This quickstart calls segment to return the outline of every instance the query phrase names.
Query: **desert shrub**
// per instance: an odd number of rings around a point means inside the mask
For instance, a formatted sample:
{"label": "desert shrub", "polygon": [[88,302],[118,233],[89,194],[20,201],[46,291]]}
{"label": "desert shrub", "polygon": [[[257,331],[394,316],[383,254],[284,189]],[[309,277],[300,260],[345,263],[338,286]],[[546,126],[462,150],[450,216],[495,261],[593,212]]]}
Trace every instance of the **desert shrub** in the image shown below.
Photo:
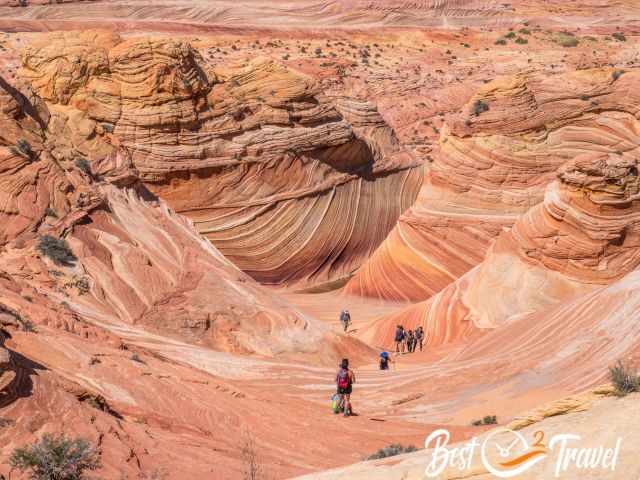
{"label": "desert shrub", "polygon": [[109,123],[102,123],[101,126],[105,133],[113,133],[114,129],[114,125]]}
{"label": "desert shrub", "polygon": [[620,42],[626,41],[626,38],[624,34],[620,32],[616,32],[611,35],[611,36],[618,41],[622,41]]}
{"label": "desert shrub", "polygon": [[472,421],[471,423],[473,426],[492,425],[497,424],[497,417],[494,415],[489,415],[480,419]]}
{"label": "desert shrub", "polygon": [[82,277],[78,277],[74,276],[72,280],[68,282],[64,285],[64,288],[75,287],[78,291],[78,295],[83,295],[89,293],[90,289],[90,284],[88,278],[83,276]]}
{"label": "desert shrub", "polygon": [[572,34],[568,32],[561,32],[556,35],[556,42],[560,45],[564,47],[575,47],[579,44],[579,40]]}
{"label": "desert shrub", "polygon": [[616,81],[621,77],[624,72],[620,70],[614,70],[616,71],[612,72],[612,77],[613,81]]}
{"label": "desert shrub", "polygon": [[611,381],[615,389],[615,393],[620,396],[624,396],[630,393],[640,391],[640,377],[635,370],[632,370],[630,366],[619,360],[618,363],[612,367],[609,368],[609,373]]}
{"label": "desert shrub", "polygon": [[496,46],[497,45],[506,45],[507,43],[507,42],[504,38],[500,38],[495,41]]}
{"label": "desert shrub", "polygon": [[45,216],[54,218],[58,218],[58,216],[56,212],[50,207],[47,207],[44,212]]}
{"label": "desert shrub", "polygon": [[19,139],[16,143],[15,147],[10,148],[14,154],[33,160],[35,157],[35,153],[32,148],[31,144],[25,139]]}
{"label": "desert shrub", "polygon": [[485,112],[489,110],[489,105],[485,102],[481,100],[478,100],[474,103],[473,108],[473,113],[477,116],[484,112]]}
{"label": "desert shrub", "polygon": [[494,414],[493,416],[485,416],[483,419],[483,424],[488,425],[497,424],[497,418]]}
{"label": "desert shrub", "polygon": [[36,332],[35,326],[34,325],[31,320],[25,318],[19,317],[18,320],[23,331],[26,332],[32,333]]}
{"label": "desert shrub", "polygon": [[415,446],[411,445],[405,447],[400,444],[391,444],[379,450],[366,458],[366,460],[371,460],[380,459],[393,456],[413,452],[418,450]]}
{"label": "desert shrub", "polygon": [[75,166],[87,175],[92,176],[91,166],[89,162],[86,158],[80,157],[75,160]]}
{"label": "desert shrub", "polygon": [[146,364],[145,363],[139,355],[140,354],[134,353],[133,353],[131,357],[131,360],[142,364]]}
{"label": "desert shrub", "polygon": [[80,480],[84,478],[84,472],[98,469],[101,465],[98,451],[87,441],[80,438],[72,439],[68,438],[63,434],[57,437],[45,434],[41,440],[32,446],[14,450],[9,460],[11,466],[23,472],[29,472],[31,480]]}
{"label": "desert shrub", "polygon": [[531,35],[531,31],[529,29],[525,28],[521,28],[519,31],[520,34],[527,35]]}
{"label": "desert shrub", "polygon": [[15,425],[15,421],[11,419],[7,419],[3,418],[0,417],[0,428],[4,428],[9,427]]}
{"label": "desert shrub", "polygon": [[56,265],[63,266],[73,266],[77,260],[77,258],[73,253],[65,239],[53,237],[49,235],[45,235],[40,238],[37,248],[41,253],[52,260]]}
{"label": "desert shrub", "polygon": [[516,37],[516,33],[512,31],[511,31],[504,35],[505,38],[512,39]]}
{"label": "desert shrub", "polygon": [[517,39],[516,37],[515,43],[520,44],[528,44],[528,40],[522,37],[518,37]]}
{"label": "desert shrub", "polygon": [[243,434],[243,438],[241,448],[241,455],[243,466],[243,473],[242,480],[259,480],[266,477],[262,460],[258,454],[255,441],[251,433],[247,431]]}

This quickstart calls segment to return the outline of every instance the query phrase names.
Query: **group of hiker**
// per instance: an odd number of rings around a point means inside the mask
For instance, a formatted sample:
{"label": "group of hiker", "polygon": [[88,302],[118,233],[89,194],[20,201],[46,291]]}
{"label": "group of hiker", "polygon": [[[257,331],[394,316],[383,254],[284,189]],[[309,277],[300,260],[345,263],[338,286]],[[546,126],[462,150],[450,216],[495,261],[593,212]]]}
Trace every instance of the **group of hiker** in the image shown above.
{"label": "group of hiker", "polygon": [[[349,360],[345,357],[340,363],[338,372],[335,379],[337,389],[332,398],[332,407],[335,414],[343,412],[345,417],[353,414],[350,400],[352,391],[352,387],[356,380],[354,372],[349,367]],[[424,331],[421,325],[414,330],[407,330],[401,325],[397,325],[394,338],[396,349],[396,354],[403,353],[413,353],[418,348],[423,351]],[[393,360],[387,351],[383,351],[380,355],[380,361],[379,366],[380,370],[388,370]],[[351,322],[351,317],[348,310],[341,310],[340,317],[340,322],[345,333],[346,333]]]}
{"label": "group of hiker", "polygon": [[415,331],[411,330],[407,330],[401,325],[397,325],[394,338],[397,353],[404,353],[405,349],[409,353],[415,352],[417,346],[421,351],[423,350],[424,332],[422,326],[417,327]]}

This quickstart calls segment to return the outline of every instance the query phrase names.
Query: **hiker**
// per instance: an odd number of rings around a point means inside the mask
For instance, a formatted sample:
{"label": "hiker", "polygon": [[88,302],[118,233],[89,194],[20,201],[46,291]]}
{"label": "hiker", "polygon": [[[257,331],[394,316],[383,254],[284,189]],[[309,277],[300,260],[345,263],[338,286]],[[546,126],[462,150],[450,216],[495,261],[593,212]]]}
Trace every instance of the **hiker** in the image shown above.
{"label": "hiker", "polygon": [[415,334],[416,342],[419,346],[421,352],[423,350],[423,346],[424,334],[423,327],[419,326],[416,330]]}
{"label": "hiker", "polygon": [[348,327],[350,323],[350,315],[348,310],[342,310],[341,314],[340,315],[340,321],[346,334]]}
{"label": "hiker", "polygon": [[345,358],[342,361],[340,365],[340,369],[336,375],[337,392],[341,397],[341,402],[343,406],[344,416],[347,417],[352,414],[352,410],[350,400],[350,396],[352,392],[352,385],[356,381],[354,372],[349,369],[349,360]]}
{"label": "hiker", "polygon": [[380,364],[379,366],[380,370],[388,370],[389,368],[389,363],[394,361],[390,358],[388,352],[384,351],[380,353]]}
{"label": "hiker", "polygon": [[403,328],[402,325],[398,325],[396,329],[395,336],[396,349],[396,353],[400,353],[398,352],[404,353],[404,345],[405,333]]}
{"label": "hiker", "polygon": [[407,343],[408,351],[409,353],[413,353],[415,346],[415,338],[414,334],[412,330],[407,331]]}

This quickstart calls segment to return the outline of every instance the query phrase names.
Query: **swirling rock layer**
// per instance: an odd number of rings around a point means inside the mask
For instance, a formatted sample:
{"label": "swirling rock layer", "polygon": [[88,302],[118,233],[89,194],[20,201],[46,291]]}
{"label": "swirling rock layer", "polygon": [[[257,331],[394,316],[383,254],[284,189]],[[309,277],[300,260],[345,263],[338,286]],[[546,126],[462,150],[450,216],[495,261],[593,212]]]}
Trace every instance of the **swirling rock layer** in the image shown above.
{"label": "swirling rock layer", "polygon": [[[243,68],[208,66],[188,43],[160,40],[133,39],[119,43],[110,36],[98,33],[61,41],[55,36],[47,40],[63,51],[67,48],[74,61],[37,44],[23,54],[23,76],[30,78],[35,89],[51,101],[71,108],[86,126],[81,129],[72,125],[68,107],[55,109],[68,117],[66,129],[73,130],[79,151],[97,132],[105,150],[107,145],[125,148],[148,188],[195,222],[198,231],[206,235],[227,258],[262,283],[305,287],[344,279],[376,249],[415,196],[422,177],[419,162],[401,148],[394,134],[371,104],[351,99],[325,96],[314,79],[265,60],[257,60]],[[117,44],[104,53],[111,43]]]}
{"label": "swirling rock layer", "polygon": [[382,246],[347,285],[346,293],[386,299],[420,301],[428,298],[480,262],[491,243],[502,230],[511,226],[520,215],[542,201],[546,185],[553,180],[559,167],[576,156],[592,152],[627,153],[634,155],[638,145],[637,116],[640,100],[632,87],[637,83],[637,72],[617,73],[612,69],[575,71],[559,77],[521,74],[492,82],[483,87],[443,131],[438,150],[425,177],[425,181],[416,204],[404,215]]}
{"label": "swirling rock layer", "polygon": [[[413,327],[423,324],[429,341],[435,344],[446,343],[486,328],[494,328],[524,316],[541,311],[596,286],[613,282],[637,268],[640,263],[640,213],[638,201],[638,164],[640,160],[640,149],[631,146],[618,153],[590,153],[579,155],[559,169],[556,180],[547,189],[544,201],[522,215],[510,230],[502,233],[491,247],[482,263],[433,297],[383,321],[371,331],[377,342],[390,341],[395,323],[406,323]],[[622,114],[631,133],[637,128],[637,121]],[[637,72],[628,72],[628,82],[639,82],[640,76]]]}

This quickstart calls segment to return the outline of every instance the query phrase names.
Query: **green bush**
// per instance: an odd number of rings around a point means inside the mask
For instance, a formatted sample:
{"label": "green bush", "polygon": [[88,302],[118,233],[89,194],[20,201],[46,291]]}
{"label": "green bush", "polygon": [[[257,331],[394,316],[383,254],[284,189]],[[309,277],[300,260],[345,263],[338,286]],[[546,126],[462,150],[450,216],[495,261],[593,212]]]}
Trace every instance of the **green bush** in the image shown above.
{"label": "green bush", "polygon": [[92,176],[92,172],[90,163],[89,162],[86,158],[80,157],[75,160],[75,166],[81,170],[81,171],[90,176]]}
{"label": "green bush", "polygon": [[516,37],[516,33],[512,31],[511,31],[504,35],[505,38],[512,39]]}
{"label": "green bush", "polygon": [[616,71],[612,72],[612,77],[613,81],[616,81],[621,77],[624,72],[620,70],[614,70]]}
{"label": "green bush", "polygon": [[626,41],[626,38],[624,34],[620,32],[616,32],[611,35],[611,36],[618,41],[622,41],[620,42]]}
{"label": "green bush", "polygon": [[518,37],[517,39],[516,37],[515,43],[520,44],[528,44],[528,40],[522,37]]}
{"label": "green bush", "polygon": [[34,160],[36,155],[32,148],[31,144],[27,140],[23,139],[19,139],[16,143],[15,147],[10,148],[14,154],[19,155],[26,158],[30,160]]}
{"label": "green bush", "polygon": [[485,102],[481,100],[477,100],[474,104],[473,109],[473,113],[477,116],[484,112],[488,111],[489,109],[489,105]]}
{"label": "green bush", "polygon": [[527,35],[531,35],[531,31],[529,29],[525,28],[521,28],[519,31],[520,34]]}
{"label": "green bush", "polygon": [[556,42],[560,45],[564,47],[575,47],[579,44],[579,40],[571,33],[567,32],[561,32],[556,35]]}
{"label": "green bush", "polygon": [[488,425],[497,424],[497,418],[494,414],[493,416],[485,416],[483,419],[483,424]]}
{"label": "green bush", "polygon": [[497,417],[494,415],[489,415],[487,416],[486,416],[481,419],[472,421],[471,424],[474,426],[490,425],[494,425],[497,424]]}
{"label": "green bush", "polygon": [[405,447],[400,444],[392,444],[379,450],[370,456],[366,457],[366,460],[371,460],[380,459],[393,456],[412,452],[417,451],[416,447],[412,445]]}
{"label": "green bush", "polygon": [[632,371],[631,367],[619,360],[615,366],[609,368],[609,373],[611,381],[615,389],[615,393],[620,396],[625,396],[630,393],[640,391],[640,378],[636,371]]}
{"label": "green bush", "polygon": [[504,38],[500,38],[495,41],[496,46],[497,45],[506,45],[507,43],[507,42]]}
{"label": "green bush", "polygon": [[56,238],[49,235],[45,235],[40,238],[37,248],[41,253],[52,260],[56,265],[69,267],[74,265],[78,258],[73,253],[65,239],[60,238]]}
{"label": "green bush", "polygon": [[57,437],[45,434],[41,440],[32,446],[14,450],[9,460],[10,466],[24,472],[30,472],[31,480],[80,480],[84,478],[84,472],[98,469],[101,465],[98,451],[88,442],[82,438],[70,439],[63,434]]}
{"label": "green bush", "polygon": [[115,128],[113,124],[107,123],[102,123],[101,126],[105,133],[113,133]]}

